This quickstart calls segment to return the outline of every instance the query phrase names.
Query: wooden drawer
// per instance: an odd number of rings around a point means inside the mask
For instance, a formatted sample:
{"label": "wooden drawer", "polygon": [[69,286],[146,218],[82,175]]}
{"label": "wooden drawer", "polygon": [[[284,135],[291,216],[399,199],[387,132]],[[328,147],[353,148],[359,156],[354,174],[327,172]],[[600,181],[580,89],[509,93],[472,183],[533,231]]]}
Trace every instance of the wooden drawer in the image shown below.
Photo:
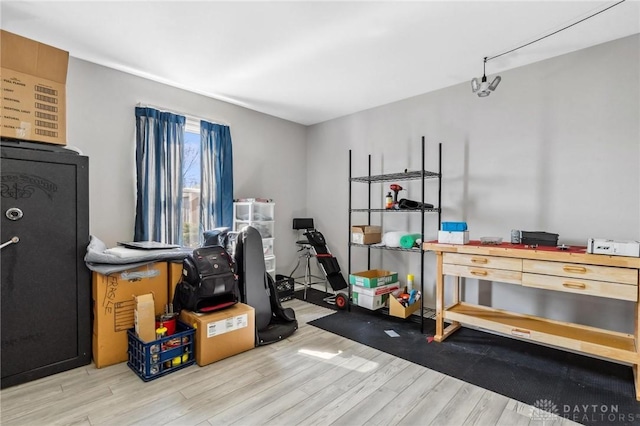
{"label": "wooden drawer", "polygon": [[483,268],[500,269],[515,271],[522,271],[522,260],[520,259],[503,257],[479,255],[474,255],[454,253],[443,253],[443,263],[448,264],[464,265],[469,266],[474,266]]}
{"label": "wooden drawer", "polygon": [[443,273],[446,275],[450,275],[462,277],[473,278],[490,281],[495,281],[516,284],[521,284],[522,274],[520,271],[515,271],[500,269],[495,269],[471,266],[448,264],[443,264]]}
{"label": "wooden drawer", "polygon": [[581,294],[631,301],[638,301],[638,287],[634,285],[622,284],[609,282],[589,280],[528,273],[522,273],[522,284],[523,286]]}
{"label": "wooden drawer", "polygon": [[530,273],[582,279],[634,285],[638,286],[638,270],[625,268],[599,266],[584,264],[577,264],[548,261],[542,261],[523,259],[523,271]]}

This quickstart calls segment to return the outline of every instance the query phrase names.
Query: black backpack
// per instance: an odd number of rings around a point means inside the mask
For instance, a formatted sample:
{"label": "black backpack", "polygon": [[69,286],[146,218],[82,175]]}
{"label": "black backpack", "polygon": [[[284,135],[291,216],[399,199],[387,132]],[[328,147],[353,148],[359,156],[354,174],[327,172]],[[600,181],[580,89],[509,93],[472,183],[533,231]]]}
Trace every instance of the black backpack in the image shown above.
{"label": "black backpack", "polygon": [[174,308],[177,313],[183,309],[203,313],[219,310],[233,305],[239,301],[239,287],[234,260],[222,246],[209,246],[196,249],[187,257],[183,261],[182,277],[175,290],[173,301]]}

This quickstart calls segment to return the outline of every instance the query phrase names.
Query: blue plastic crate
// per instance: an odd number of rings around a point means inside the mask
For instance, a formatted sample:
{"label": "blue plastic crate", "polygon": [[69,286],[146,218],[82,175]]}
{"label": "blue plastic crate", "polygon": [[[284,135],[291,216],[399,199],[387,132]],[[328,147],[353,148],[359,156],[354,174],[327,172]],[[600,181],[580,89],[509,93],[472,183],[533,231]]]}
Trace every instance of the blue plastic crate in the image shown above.
{"label": "blue plastic crate", "polygon": [[442,222],[442,225],[441,230],[444,231],[466,231],[467,229],[467,223],[465,222]]}
{"label": "blue plastic crate", "polygon": [[128,366],[145,382],[158,378],[191,365],[195,362],[195,348],[194,343],[195,329],[177,320],[176,332],[172,335],[151,342],[145,343],[136,336],[134,329],[128,330]]}

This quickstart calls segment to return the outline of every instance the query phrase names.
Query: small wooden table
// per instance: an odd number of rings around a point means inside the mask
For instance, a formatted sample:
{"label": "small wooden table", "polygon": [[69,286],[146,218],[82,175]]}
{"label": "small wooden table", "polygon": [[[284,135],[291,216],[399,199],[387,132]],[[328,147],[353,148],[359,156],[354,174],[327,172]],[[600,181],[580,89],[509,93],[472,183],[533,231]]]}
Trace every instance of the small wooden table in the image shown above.
{"label": "small wooden table", "polygon": [[[484,245],[477,241],[472,241],[466,245],[441,244],[436,242],[424,242],[423,250],[436,252],[437,261],[436,304],[436,333],[433,339],[439,343],[464,324],[498,332],[507,335],[633,365],[636,399],[640,401],[640,375],[638,369],[640,362],[640,308],[638,293],[640,258],[630,257],[587,254],[585,247],[570,247],[567,251],[552,247],[527,248],[523,245],[505,243],[498,245]],[[508,283],[528,287],[617,299],[635,302],[634,316],[635,330],[633,335],[571,323],[559,321],[461,302],[459,290],[460,277]],[[444,292],[445,276],[456,277],[452,305],[444,307]],[[451,323],[445,329],[445,320]]]}

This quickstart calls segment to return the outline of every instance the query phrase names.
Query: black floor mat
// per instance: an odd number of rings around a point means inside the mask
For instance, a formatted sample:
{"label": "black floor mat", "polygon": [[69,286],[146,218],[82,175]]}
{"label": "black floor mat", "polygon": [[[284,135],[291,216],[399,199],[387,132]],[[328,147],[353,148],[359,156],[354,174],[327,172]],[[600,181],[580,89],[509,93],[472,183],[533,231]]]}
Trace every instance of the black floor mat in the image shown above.
{"label": "black floor mat", "polygon": [[297,299],[306,301],[315,305],[335,310],[337,310],[335,304],[331,304],[323,300],[328,297],[334,295],[331,292],[327,293],[317,290],[313,288],[308,288],[306,294],[306,299],[305,296],[304,290],[296,290],[292,296]]}
{"label": "black floor mat", "polygon": [[[631,367],[471,329],[461,328],[441,343],[430,341],[435,331],[435,320],[425,318],[423,334],[418,323],[352,307],[351,311],[342,311],[309,322],[314,326],[456,378],[539,408],[549,407],[548,411],[582,424],[636,424],[640,424],[640,403],[635,400],[633,373]],[[390,337],[384,330],[394,330],[400,337]]]}

